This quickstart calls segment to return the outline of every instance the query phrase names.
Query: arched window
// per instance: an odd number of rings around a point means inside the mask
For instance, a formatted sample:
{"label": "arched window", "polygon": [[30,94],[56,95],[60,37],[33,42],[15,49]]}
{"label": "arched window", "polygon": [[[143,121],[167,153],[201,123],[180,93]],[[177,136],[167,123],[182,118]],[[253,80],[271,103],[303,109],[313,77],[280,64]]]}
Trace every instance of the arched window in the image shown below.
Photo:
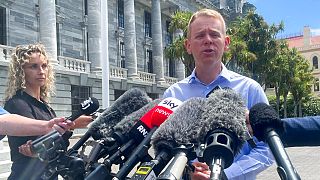
{"label": "arched window", "polygon": [[313,59],[313,65],[314,69],[318,69],[319,67],[318,57],[316,56],[314,56]]}
{"label": "arched window", "polygon": [[316,78],[315,81],[314,87],[314,91],[319,91],[320,89],[320,85],[319,78]]}

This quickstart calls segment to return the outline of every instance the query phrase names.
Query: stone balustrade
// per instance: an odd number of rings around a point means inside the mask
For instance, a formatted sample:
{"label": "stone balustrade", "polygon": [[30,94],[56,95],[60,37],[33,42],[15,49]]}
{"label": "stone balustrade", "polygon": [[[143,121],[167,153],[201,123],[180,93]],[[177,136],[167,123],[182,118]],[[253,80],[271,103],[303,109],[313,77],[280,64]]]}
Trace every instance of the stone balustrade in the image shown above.
{"label": "stone balustrade", "polygon": [[0,61],[10,61],[12,52],[14,51],[14,47],[7,46],[3,45],[0,45]]}
{"label": "stone balustrade", "polygon": [[127,71],[128,71],[127,69],[113,66],[110,66],[110,78],[126,79],[127,79]]}
{"label": "stone balustrade", "polygon": [[91,62],[78,59],[67,57],[62,56],[58,56],[58,61],[60,65],[70,70],[81,72],[91,73],[90,72],[90,64]]}
{"label": "stone balustrade", "polygon": [[139,71],[138,70],[138,75],[139,79],[146,83],[151,83],[155,84],[156,83],[155,81],[155,77],[156,75],[155,74]]}
{"label": "stone balustrade", "polygon": [[171,85],[179,81],[178,80],[177,78],[165,76],[164,79],[165,77],[165,82],[166,84]]}

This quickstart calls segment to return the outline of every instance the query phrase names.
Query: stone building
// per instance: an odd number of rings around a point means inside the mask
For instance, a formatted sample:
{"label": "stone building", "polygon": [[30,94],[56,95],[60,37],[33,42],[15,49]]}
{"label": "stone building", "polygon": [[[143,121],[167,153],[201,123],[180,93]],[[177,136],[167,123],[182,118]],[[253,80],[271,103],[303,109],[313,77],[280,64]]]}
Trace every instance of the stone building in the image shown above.
{"label": "stone building", "polygon": [[301,54],[301,55],[307,59],[313,71],[312,73],[315,78],[315,83],[313,84],[312,91],[319,96],[320,96],[320,48],[320,35],[312,35],[310,28],[311,27],[305,26],[303,29],[303,34],[287,38],[286,39],[290,48],[297,48],[297,49]]}
{"label": "stone building", "polygon": [[170,21],[170,15],[177,10],[195,11],[200,8],[210,8],[220,10],[227,20],[241,14],[243,6],[249,4],[244,0],[138,0],[110,0],[106,1],[94,0],[73,0],[69,1],[57,0],[1,0],[0,5],[0,101],[2,104],[8,70],[8,62],[13,49],[17,45],[41,42],[45,45],[55,65],[56,79],[56,94],[51,101],[51,105],[58,115],[65,116],[76,110],[79,103],[89,96],[96,97],[105,108],[127,90],[133,87],[138,87],[144,90],[153,98],[160,97],[166,88],[184,77],[184,65],[180,62],[164,57],[163,50],[177,34],[172,34],[167,31]]}

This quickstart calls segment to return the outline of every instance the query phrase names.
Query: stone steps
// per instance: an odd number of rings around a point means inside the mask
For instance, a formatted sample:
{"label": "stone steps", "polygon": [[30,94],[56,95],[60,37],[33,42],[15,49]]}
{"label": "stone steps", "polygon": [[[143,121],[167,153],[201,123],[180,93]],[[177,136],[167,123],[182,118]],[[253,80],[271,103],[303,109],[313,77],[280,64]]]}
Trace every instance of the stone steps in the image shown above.
{"label": "stone steps", "polygon": [[12,163],[10,159],[10,150],[7,141],[7,139],[2,139],[4,140],[0,141],[0,180],[6,180],[10,174],[11,169],[11,165]]}

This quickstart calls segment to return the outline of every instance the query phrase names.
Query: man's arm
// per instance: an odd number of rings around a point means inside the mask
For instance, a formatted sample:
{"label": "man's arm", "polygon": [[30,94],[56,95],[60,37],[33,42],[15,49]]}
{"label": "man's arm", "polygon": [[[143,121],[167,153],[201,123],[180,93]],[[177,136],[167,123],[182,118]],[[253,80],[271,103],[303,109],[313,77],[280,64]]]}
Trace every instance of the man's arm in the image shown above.
{"label": "man's arm", "polygon": [[[65,129],[69,129],[71,125],[75,125],[74,124],[73,122],[64,122],[66,118],[56,118],[52,119],[49,121],[43,121],[31,119],[29,118],[14,114],[2,114],[4,115],[0,115],[0,133],[1,135],[22,136],[29,136],[42,135],[52,131],[53,126],[54,127],[62,134]],[[58,125],[60,126],[54,126],[56,125],[54,124]]]}
{"label": "man's arm", "polygon": [[284,146],[288,147],[307,146],[320,146],[320,139],[315,137],[320,137],[320,116],[308,116],[308,117],[286,118],[281,120],[285,123],[284,124],[285,131],[283,134],[279,134]]}

